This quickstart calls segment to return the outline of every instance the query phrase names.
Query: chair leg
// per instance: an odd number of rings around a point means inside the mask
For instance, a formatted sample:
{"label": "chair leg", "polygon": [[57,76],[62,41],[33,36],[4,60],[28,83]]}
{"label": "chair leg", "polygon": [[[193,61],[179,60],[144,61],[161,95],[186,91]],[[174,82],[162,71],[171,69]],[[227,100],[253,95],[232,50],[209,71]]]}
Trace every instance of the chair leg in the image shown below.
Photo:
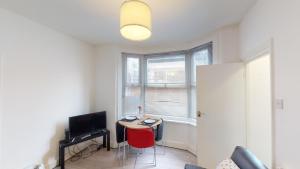
{"label": "chair leg", "polygon": [[161,142],[161,144],[157,144],[155,145],[161,146],[163,150],[162,155],[165,155],[166,153],[166,145],[163,139]]}
{"label": "chair leg", "polygon": [[118,142],[118,149],[116,153],[116,159],[119,160],[120,147]]}
{"label": "chair leg", "polygon": [[154,144],[154,166],[156,166],[156,146]]}
{"label": "chair leg", "polygon": [[130,145],[128,144],[127,151],[128,155],[130,152]]}
{"label": "chair leg", "polygon": [[165,142],[166,141],[162,140],[163,150],[163,155],[165,155],[166,151],[166,147]]}
{"label": "chair leg", "polygon": [[126,134],[125,136],[126,132],[126,127],[124,127],[124,140],[123,145],[124,143],[123,150],[123,158],[122,163],[124,167],[126,155],[125,152],[126,151],[125,142]]}
{"label": "chair leg", "polygon": [[136,156],[134,165],[134,169],[135,169],[137,163],[137,159],[139,155],[139,153],[137,153]]}
{"label": "chair leg", "polygon": [[120,148],[120,144],[118,142],[118,159],[120,159],[120,155],[121,149]]}

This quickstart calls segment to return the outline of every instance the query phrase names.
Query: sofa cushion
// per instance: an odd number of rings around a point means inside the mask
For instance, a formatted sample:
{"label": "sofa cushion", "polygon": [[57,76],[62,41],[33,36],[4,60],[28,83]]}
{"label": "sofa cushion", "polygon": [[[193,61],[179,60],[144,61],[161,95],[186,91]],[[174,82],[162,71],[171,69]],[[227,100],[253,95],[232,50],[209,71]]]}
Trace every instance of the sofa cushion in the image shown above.
{"label": "sofa cushion", "polygon": [[230,159],[226,159],[224,160],[218,164],[219,165],[215,168],[217,169],[241,169]]}

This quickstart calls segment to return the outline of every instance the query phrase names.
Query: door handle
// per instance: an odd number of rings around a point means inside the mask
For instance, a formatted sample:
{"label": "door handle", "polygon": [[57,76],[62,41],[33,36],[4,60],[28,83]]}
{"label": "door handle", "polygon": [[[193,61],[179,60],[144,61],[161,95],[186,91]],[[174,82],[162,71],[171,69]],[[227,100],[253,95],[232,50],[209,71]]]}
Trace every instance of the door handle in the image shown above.
{"label": "door handle", "polygon": [[204,115],[206,114],[201,112],[202,111],[197,111],[197,115],[199,118],[203,116]]}

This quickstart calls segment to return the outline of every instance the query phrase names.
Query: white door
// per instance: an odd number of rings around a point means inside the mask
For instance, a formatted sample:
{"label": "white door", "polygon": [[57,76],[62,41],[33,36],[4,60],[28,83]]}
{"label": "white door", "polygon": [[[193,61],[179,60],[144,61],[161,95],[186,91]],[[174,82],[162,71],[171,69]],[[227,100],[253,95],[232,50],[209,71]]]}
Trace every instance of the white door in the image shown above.
{"label": "white door", "polygon": [[[4,125],[3,124],[3,62],[1,52],[0,53],[0,126]],[[2,140],[3,140],[2,136],[3,132],[3,128],[1,126],[0,129],[0,168],[2,168],[3,162],[4,161],[1,161],[3,157],[2,153],[3,151],[2,142],[3,144]]]}
{"label": "white door", "polygon": [[198,148],[197,152],[198,164],[203,167],[210,169],[214,169],[218,163],[224,159],[229,158],[234,150],[235,146],[245,146],[246,138],[246,131],[245,98],[245,73],[244,64],[240,63],[235,63],[231,64],[226,64],[203,66],[197,66],[197,107],[198,113],[197,124],[198,140],[197,144]]}
{"label": "white door", "polygon": [[246,78],[247,112],[247,148],[251,150],[268,168],[272,168],[272,107],[271,84],[271,68],[270,55],[266,54],[247,63],[246,66]]}

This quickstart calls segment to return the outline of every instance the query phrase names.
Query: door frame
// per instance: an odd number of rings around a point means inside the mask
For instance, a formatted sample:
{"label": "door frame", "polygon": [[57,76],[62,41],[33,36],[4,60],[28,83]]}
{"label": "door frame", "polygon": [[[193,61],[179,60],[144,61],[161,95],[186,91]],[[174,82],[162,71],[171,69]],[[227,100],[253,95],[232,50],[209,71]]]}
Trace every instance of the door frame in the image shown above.
{"label": "door frame", "polygon": [[[274,69],[275,65],[274,58],[273,39],[270,39],[259,47],[257,48],[247,55],[247,57],[243,60],[246,68],[246,65],[252,61],[264,56],[264,55],[268,54],[270,59],[270,81],[271,107],[271,138],[272,142],[271,143],[272,151],[271,149],[272,159],[272,168],[275,168],[276,164],[275,159],[276,150],[275,143],[275,117],[275,109],[276,111],[275,102],[275,73]],[[246,92],[246,102],[247,100],[247,91]],[[247,107],[246,108],[246,114],[247,112]],[[247,88],[246,86],[245,90],[247,90]],[[245,84],[247,85],[247,81]],[[247,135],[246,133],[246,137],[247,139]],[[247,74],[247,72],[244,73]],[[247,102],[246,105],[247,106]]]}

